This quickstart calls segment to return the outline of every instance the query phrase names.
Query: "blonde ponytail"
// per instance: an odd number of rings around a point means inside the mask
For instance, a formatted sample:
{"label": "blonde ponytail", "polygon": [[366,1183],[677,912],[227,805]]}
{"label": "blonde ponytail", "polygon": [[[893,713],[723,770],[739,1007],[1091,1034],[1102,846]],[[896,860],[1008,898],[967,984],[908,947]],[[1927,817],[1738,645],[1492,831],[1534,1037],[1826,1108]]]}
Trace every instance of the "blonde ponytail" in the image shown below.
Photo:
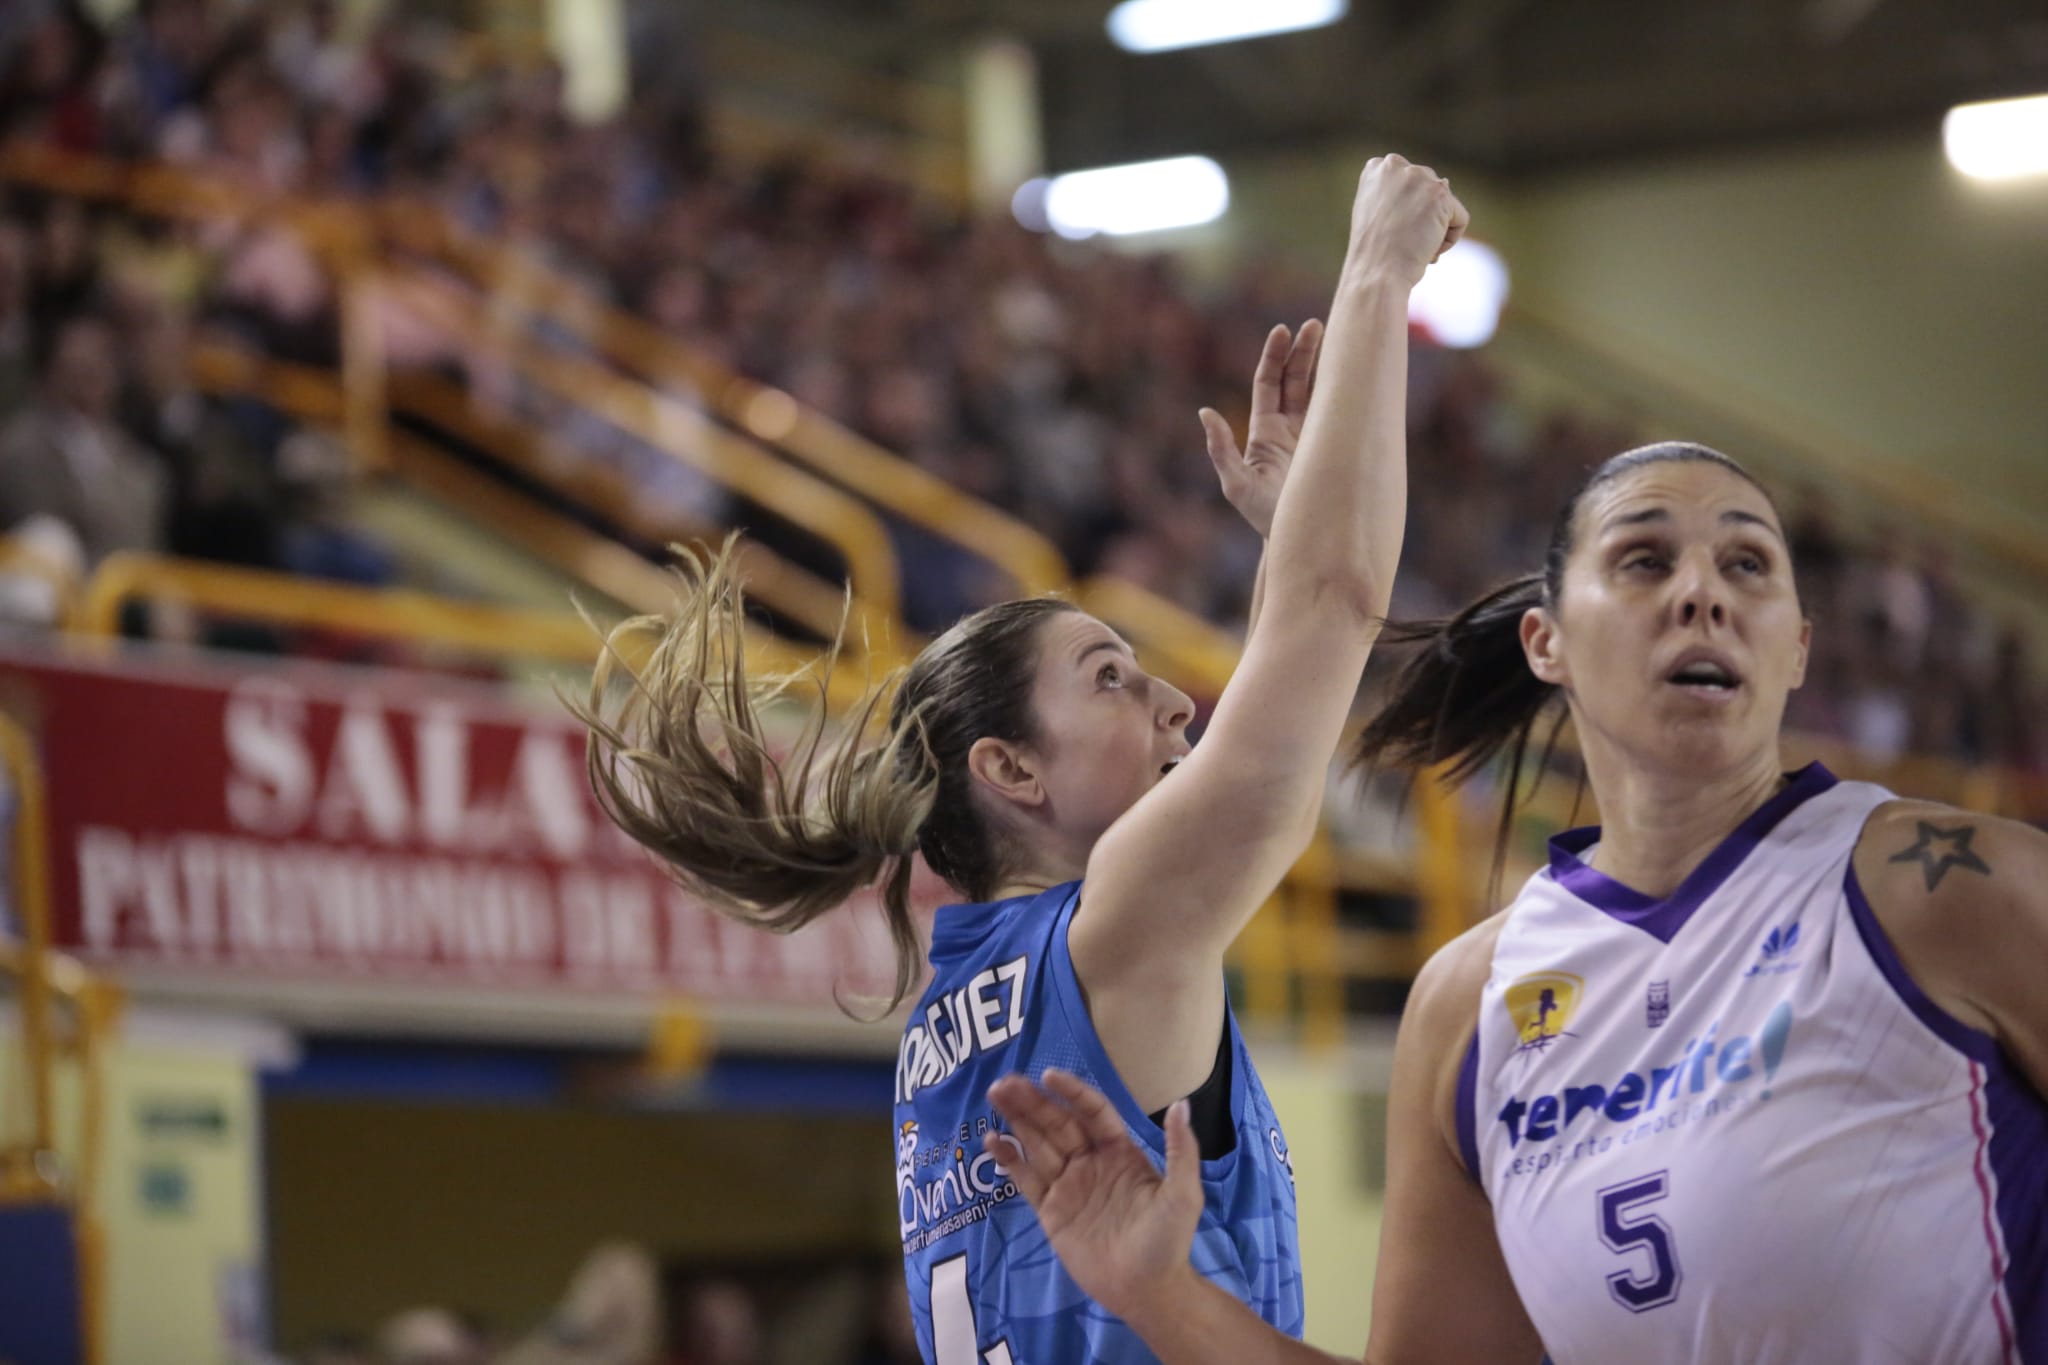
{"label": "blonde ponytail", "polygon": [[[842,643],[836,638],[814,675],[749,676],[743,600],[732,539],[717,554],[679,548],[679,602],[674,615],[633,617],[608,632],[586,702],[568,703],[589,731],[587,770],[603,811],[629,836],[662,859],[677,883],[731,917],[772,932],[793,932],[877,882],[897,962],[890,1010],[906,996],[917,978],[921,954],[909,900],[914,860],[941,783],[919,716],[899,705],[878,740],[874,736],[897,677],[868,689],[846,717],[838,738],[827,744],[826,689]],[[764,710],[815,688],[802,728],[787,757],[778,758],[763,735]]]}

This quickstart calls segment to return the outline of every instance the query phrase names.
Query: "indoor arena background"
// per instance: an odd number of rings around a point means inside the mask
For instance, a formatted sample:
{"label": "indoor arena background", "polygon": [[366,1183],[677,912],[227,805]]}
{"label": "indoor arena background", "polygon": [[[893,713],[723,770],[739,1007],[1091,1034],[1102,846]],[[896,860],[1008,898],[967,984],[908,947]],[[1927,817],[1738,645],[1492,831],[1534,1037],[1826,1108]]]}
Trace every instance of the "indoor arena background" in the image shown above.
{"label": "indoor arena background", "polygon": [[[10,835],[0,936],[0,1316],[105,1365],[541,1362],[858,1365],[910,1362],[887,1108],[900,1026],[847,1017],[887,984],[888,942],[860,905],[788,940],[731,927],[675,891],[598,817],[562,693],[587,678],[598,623],[665,604],[664,546],[743,532],[762,663],[803,664],[850,606],[854,641],[835,698],[977,604],[1046,590],[1072,594],[1206,707],[1230,675],[1259,545],[1216,492],[1195,411],[1242,417],[1264,332],[1325,308],[1360,165],[1393,149],[1451,175],[1476,227],[1419,294],[1410,371],[1412,506],[1395,614],[1433,614],[1538,560],[1548,511],[1587,465],[1642,440],[1685,435],[1745,459],[1782,497],[1819,646],[1793,712],[1793,756],[2037,823],[2047,817],[2048,121],[2041,103],[1948,115],[1952,107],[2048,92],[2048,15],[2021,0],[1353,1],[1310,30],[1155,52],[1126,51],[1102,0],[9,0],[0,6],[0,717]],[[1493,796],[1331,780],[1322,836],[1238,946],[1231,978],[1301,1177],[1310,1340],[1343,1350],[1364,1340],[1391,1024],[1422,957],[1485,912]],[[1513,837],[1510,878],[1573,814],[1570,750]],[[1136,192],[1063,173],[1166,160]]]}

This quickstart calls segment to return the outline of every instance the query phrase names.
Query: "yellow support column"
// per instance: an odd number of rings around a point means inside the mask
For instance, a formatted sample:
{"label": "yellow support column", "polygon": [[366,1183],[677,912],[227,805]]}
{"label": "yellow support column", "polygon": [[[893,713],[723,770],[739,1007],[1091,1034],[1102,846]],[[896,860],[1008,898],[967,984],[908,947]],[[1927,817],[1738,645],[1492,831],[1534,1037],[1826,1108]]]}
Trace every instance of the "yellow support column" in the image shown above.
{"label": "yellow support column", "polygon": [[0,756],[14,789],[16,809],[13,831],[16,911],[25,938],[21,964],[21,1011],[30,1099],[30,1138],[24,1151],[0,1153],[0,1199],[52,1194],[56,1188],[53,1172],[52,1043],[50,1026],[48,888],[45,797],[39,760],[28,734],[10,717],[0,713]]}
{"label": "yellow support column", "polygon": [[1437,769],[1419,774],[1415,780],[1414,797],[1419,841],[1418,880],[1421,897],[1416,967],[1474,923],[1474,898],[1467,875],[1462,818],[1457,790],[1445,785]]}

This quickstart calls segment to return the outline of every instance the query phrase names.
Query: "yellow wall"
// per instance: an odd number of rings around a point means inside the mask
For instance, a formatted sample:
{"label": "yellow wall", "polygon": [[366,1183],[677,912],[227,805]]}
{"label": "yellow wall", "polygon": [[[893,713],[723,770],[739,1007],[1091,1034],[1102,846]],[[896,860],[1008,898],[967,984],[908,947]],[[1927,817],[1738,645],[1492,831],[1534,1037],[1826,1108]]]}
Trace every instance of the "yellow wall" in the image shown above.
{"label": "yellow wall", "polygon": [[[100,1220],[107,1244],[105,1365],[226,1365],[232,1357],[226,1304],[238,1303],[260,1311],[259,1113],[249,1066],[238,1056],[142,1043],[116,1046],[108,1053],[105,1137],[99,1192]],[[20,1133],[19,1043],[10,1026],[0,1033],[0,1130]],[[67,1163],[75,1161],[76,1083],[67,1070],[57,1088],[58,1138]]]}
{"label": "yellow wall", "polygon": [[1270,1045],[1255,1047],[1261,1077],[1284,1126],[1297,1182],[1308,1342],[1348,1359],[1356,1359],[1365,1346],[1381,1221],[1381,1197],[1368,1187],[1366,1174],[1374,1153],[1383,1149],[1383,1133],[1375,1130],[1382,1107],[1367,1107],[1362,1097],[1363,1088],[1343,1060],[1294,1057]]}
{"label": "yellow wall", "polygon": [[[1837,449],[1928,472],[1928,497],[1964,499],[2048,526],[2048,178],[1993,186],[1967,180],[1947,167],[1932,122],[1916,134],[1797,148],[1674,156],[1597,171],[1502,182],[1449,165],[1444,168],[1475,212],[1475,231],[1504,249],[1523,311],[1568,308],[1628,350],[1668,360],[1734,408],[1777,409]],[[1233,162],[1232,241],[1264,245],[1328,269],[1339,257],[1356,169],[1385,144],[1362,139],[1356,145]]]}
{"label": "yellow wall", "polygon": [[2048,383],[2043,382],[2048,335],[2048,179],[1997,186],[1970,181],[1949,169],[1932,127],[1923,136],[1832,148],[1691,159],[1664,167],[1576,177],[1531,188],[1519,196],[1520,278],[1527,287],[1566,302],[1626,343],[1666,351],[1740,402],[1760,399],[1880,457],[1930,472],[1929,494],[2007,506],[2048,526]]}

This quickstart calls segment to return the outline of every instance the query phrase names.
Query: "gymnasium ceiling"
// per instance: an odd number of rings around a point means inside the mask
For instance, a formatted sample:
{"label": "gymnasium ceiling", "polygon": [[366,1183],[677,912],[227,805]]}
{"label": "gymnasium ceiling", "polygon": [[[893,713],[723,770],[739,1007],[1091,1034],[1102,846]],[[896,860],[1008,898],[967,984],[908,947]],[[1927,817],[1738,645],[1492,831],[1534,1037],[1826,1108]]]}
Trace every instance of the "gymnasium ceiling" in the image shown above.
{"label": "gymnasium ceiling", "polygon": [[2048,91],[2048,0],[1353,0],[1348,18],[1323,30],[1169,54],[1135,56],[1115,50],[1103,33],[1110,0],[747,0],[700,10],[705,19],[809,44],[881,70],[916,71],[922,56],[976,35],[1002,31],[1028,41],[1038,54],[1048,160],[1055,169],[1188,151],[1272,150],[1374,133],[1426,154],[1507,173],[1539,172],[1708,146],[1725,147],[1931,124],[1955,102]]}

